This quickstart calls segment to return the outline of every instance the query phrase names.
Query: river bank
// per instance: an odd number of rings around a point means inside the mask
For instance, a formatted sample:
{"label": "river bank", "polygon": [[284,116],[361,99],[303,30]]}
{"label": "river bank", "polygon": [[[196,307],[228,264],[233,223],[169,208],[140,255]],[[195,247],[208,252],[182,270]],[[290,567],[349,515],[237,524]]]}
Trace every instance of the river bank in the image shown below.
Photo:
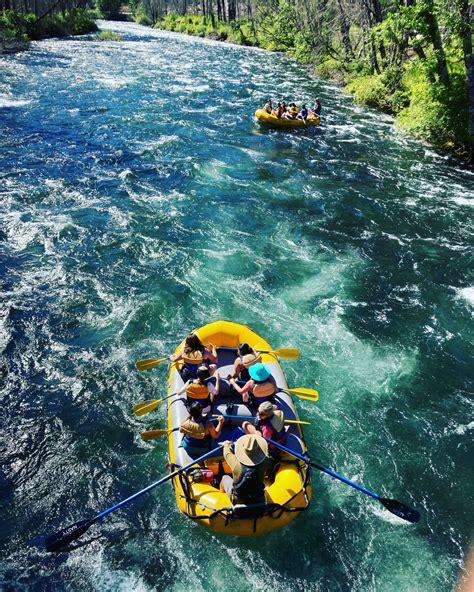
{"label": "river bank", "polygon": [[61,13],[49,14],[38,16],[32,13],[22,13],[11,10],[4,10],[0,15],[0,55],[11,54],[28,50],[30,46],[30,41],[80,35],[98,31],[97,25],[88,10],[81,9],[70,9]]}
{"label": "river bank", "polygon": [[[433,87],[433,82],[425,69],[416,59],[415,53],[402,67],[392,68],[378,74],[370,74],[361,63],[344,63],[328,55],[318,56],[317,63],[310,46],[296,39],[284,43],[276,42],[274,37],[262,34],[256,25],[244,20],[229,23],[192,14],[180,15],[170,12],[154,24],[155,28],[249,46],[286,53],[312,70],[318,78],[335,84],[351,95],[357,104],[370,106],[393,116],[397,127],[412,137],[446,153],[450,153],[464,160],[469,160],[469,142],[467,112],[467,92],[459,59],[452,62],[451,88],[447,89]],[[138,23],[151,25],[149,19],[140,13],[136,15]]]}

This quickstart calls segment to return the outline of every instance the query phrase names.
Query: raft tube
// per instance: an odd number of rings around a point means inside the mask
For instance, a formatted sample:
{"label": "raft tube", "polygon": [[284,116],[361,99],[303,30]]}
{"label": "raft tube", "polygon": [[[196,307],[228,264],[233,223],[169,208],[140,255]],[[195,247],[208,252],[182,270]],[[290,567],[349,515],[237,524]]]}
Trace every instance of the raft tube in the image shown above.
{"label": "raft tube", "polygon": [[[196,466],[175,477],[172,481],[178,509],[189,518],[217,533],[248,536],[259,535],[282,527],[293,521],[301,512],[309,507],[312,493],[308,466],[287,453],[277,462],[273,477],[265,482],[265,503],[252,505],[233,504],[226,493],[220,491],[218,483],[196,482],[192,473]],[[257,350],[273,350],[266,341],[244,325],[220,320],[204,326],[194,331],[204,344],[212,343],[217,347],[219,373],[221,380],[219,397],[214,401],[210,414],[223,414],[247,416],[255,414],[255,410],[242,402],[242,397],[231,390],[225,378],[231,373],[239,344],[245,342]],[[183,435],[178,430],[170,433],[168,438],[169,466],[171,472],[193,461],[181,445]],[[184,394],[168,398],[168,429],[177,428],[188,416]],[[302,455],[307,451],[300,425],[288,424],[286,446]],[[270,370],[279,388],[289,388],[277,357],[270,354],[262,354],[262,361]],[[287,419],[299,419],[291,395],[279,390],[274,398]],[[227,419],[219,440],[233,439],[243,433],[239,428],[243,421],[238,419]],[[177,367],[174,363],[170,368],[168,382],[168,395],[175,393],[184,385]],[[219,454],[205,462],[207,468],[211,468],[216,478],[223,470],[230,475],[230,469]],[[184,344],[184,340],[176,350],[177,354]],[[236,348],[231,351],[219,348]]]}
{"label": "raft tube", "polygon": [[258,109],[255,113],[255,116],[260,122],[274,126],[291,128],[308,127],[318,126],[320,123],[320,117],[311,113],[306,120],[296,119],[278,118],[262,109]]}

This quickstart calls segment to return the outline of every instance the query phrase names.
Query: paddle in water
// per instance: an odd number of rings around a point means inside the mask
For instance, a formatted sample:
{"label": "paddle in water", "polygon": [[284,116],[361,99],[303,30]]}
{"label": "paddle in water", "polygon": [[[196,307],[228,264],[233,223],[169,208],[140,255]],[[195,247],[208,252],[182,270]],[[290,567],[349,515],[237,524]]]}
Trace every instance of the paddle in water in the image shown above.
{"label": "paddle in water", "polygon": [[208,452],[199,458],[173,472],[147,487],[123,500],[112,507],[105,510],[91,519],[79,521],[47,537],[44,542],[46,550],[51,552],[56,551],[82,536],[91,526],[112,512],[150,491],[160,485],[172,479],[172,478],[185,471],[192,466],[213,455],[221,451],[218,447]]}
{"label": "paddle in water", "polygon": [[341,481],[379,501],[388,511],[402,519],[412,523],[417,523],[420,519],[420,513],[416,510],[396,500],[387,498],[383,498],[377,494],[353,482],[329,469],[324,467],[293,451],[281,444],[272,440],[265,438],[269,443],[292,455],[313,467]]}

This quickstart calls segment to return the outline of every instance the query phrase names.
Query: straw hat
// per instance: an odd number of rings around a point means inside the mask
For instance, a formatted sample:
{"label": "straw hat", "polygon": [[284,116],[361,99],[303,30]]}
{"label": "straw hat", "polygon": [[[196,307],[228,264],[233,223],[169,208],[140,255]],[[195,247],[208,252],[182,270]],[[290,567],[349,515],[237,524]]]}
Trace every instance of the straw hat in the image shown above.
{"label": "straw hat", "polygon": [[258,412],[264,415],[270,419],[273,428],[278,432],[282,430],[284,426],[284,414],[282,411],[275,409],[274,405],[270,401],[265,401],[258,406]]}
{"label": "straw hat", "polygon": [[270,370],[262,363],[258,363],[253,365],[249,369],[249,373],[252,379],[256,380],[258,382],[262,382],[269,378],[271,374]]}
{"label": "straw hat", "polygon": [[188,436],[199,439],[203,439],[205,436],[205,430],[202,424],[198,423],[191,418],[189,418],[183,422],[180,427],[180,432]]}
{"label": "straw hat", "polygon": [[249,466],[255,466],[261,464],[267,458],[268,452],[268,444],[262,436],[255,434],[249,434],[240,437],[235,444],[235,455],[237,459],[242,465]]}

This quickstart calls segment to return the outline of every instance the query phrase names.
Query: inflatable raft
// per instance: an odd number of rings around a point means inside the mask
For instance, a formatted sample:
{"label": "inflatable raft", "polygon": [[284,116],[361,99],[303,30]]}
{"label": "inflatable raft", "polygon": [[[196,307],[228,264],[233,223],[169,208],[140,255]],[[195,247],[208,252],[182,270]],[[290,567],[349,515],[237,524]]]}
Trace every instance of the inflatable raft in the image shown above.
{"label": "inflatable raft", "polygon": [[[219,490],[218,481],[223,472],[231,474],[230,469],[219,454],[205,461],[205,467],[213,471],[215,478],[212,483],[198,481],[195,466],[173,478],[173,486],[177,505],[180,511],[192,520],[204,525],[217,533],[248,536],[265,533],[289,524],[303,511],[309,507],[312,492],[308,465],[288,454],[284,455],[277,461],[272,475],[265,482],[265,503],[250,505],[233,505],[227,494]],[[273,350],[267,342],[244,325],[220,320],[204,326],[194,331],[204,344],[212,343],[217,347],[219,375],[225,378],[231,373],[239,344],[245,342],[257,350]],[[242,402],[242,397],[229,388],[227,381],[221,379],[219,396],[213,403],[211,413],[238,416],[255,415],[255,410]],[[170,433],[168,440],[170,470],[175,470],[193,461],[181,444],[183,435],[177,430]],[[168,398],[168,429],[178,428],[188,415],[184,394]],[[288,424],[285,446],[301,455],[307,451],[299,424]],[[277,357],[273,354],[262,353],[262,362],[270,369],[278,387],[282,389],[289,388]],[[286,419],[298,419],[297,412],[290,395],[280,390],[275,396],[278,406],[284,413]],[[243,432],[239,427],[243,419],[227,419],[219,441],[238,438]],[[168,394],[176,393],[184,384],[177,368],[174,363],[169,369]],[[177,354],[184,344],[184,340],[176,349]]]}
{"label": "inflatable raft", "polygon": [[262,109],[258,109],[255,113],[255,116],[260,122],[274,126],[281,127],[292,128],[307,127],[318,126],[320,123],[320,117],[311,113],[306,120],[296,119],[278,118]]}

